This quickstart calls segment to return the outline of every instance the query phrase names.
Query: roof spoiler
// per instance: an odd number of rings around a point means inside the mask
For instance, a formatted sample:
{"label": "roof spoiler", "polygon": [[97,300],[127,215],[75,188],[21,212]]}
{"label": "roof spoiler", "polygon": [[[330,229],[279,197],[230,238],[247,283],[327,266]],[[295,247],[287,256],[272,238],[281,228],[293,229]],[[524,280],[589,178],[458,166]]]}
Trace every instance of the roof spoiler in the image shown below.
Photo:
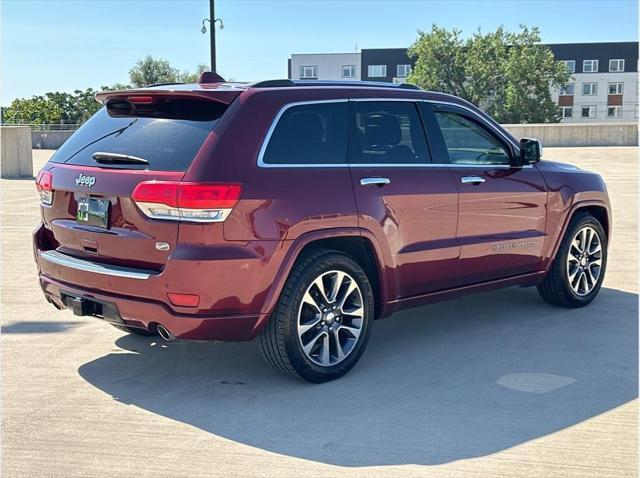
{"label": "roof spoiler", "polygon": [[243,90],[241,89],[207,90],[161,89],[148,89],[140,88],[140,89],[100,92],[95,95],[96,101],[105,104],[109,101],[116,100],[128,101],[135,104],[150,104],[159,98],[173,98],[196,99],[210,101],[229,105]]}

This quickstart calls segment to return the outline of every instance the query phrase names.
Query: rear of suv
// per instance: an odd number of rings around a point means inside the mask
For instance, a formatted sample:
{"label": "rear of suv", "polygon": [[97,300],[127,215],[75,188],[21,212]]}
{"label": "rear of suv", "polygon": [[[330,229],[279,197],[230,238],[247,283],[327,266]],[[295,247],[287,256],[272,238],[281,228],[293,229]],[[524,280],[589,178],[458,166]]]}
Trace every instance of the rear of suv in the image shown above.
{"label": "rear of suv", "polygon": [[401,85],[363,83],[275,80],[252,84],[227,83],[209,73],[196,85],[161,85],[135,90],[99,93],[103,107],[60,148],[36,178],[42,205],[42,222],[34,234],[35,255],[44,296],[57,308],[70,308],[75,314],[99,317],[128,332],[144,335],[160,334],[165,340],[251,340],[257,337],[266,360],[279,372],[317,382],[338,378],[355,365],[366,346],[374,319],[389,316],[396,310],[475,291],[514,285],[536,285],[545,301],[574,308],[588,304],[597,294],[604,276],[611,213],[601,177],[558,162],[539,162],[541,147],[535,139],[518,142],[479,109],[458,98]]}

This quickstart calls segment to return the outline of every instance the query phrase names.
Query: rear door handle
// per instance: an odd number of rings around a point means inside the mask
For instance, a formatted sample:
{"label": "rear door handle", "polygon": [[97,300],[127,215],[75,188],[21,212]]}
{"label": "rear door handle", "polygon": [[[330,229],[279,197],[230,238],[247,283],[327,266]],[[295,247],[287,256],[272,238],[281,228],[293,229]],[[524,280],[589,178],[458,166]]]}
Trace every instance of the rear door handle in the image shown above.
{"label": "rear door handle", "polygon": [[369,178],[362,178],[360,181],[361,186],[373,186],[382,187],[391,183],[390,179],[381,177],[371,177]]}
{"label": "rear door handle", "polygon": [[467,176],[461,178],[461,183],[464,184],[480,184],[485,182],[485,178],[478,176]]}

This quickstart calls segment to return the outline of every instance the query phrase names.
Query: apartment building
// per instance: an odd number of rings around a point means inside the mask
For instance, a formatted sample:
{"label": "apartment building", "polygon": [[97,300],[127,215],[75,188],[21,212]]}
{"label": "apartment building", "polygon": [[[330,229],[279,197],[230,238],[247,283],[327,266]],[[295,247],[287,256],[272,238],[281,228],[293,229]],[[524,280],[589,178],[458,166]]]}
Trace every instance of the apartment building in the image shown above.
{"label": "apartment building", "polygon": [[619,43],[593,43],[549,44],[557,60],[564,61],[572,75],[570,82],[561,88],[552,91],[553,100],[559,105],[563,122],[638,121],[638,95],[639,89],[638,80],[638,42],[621,42]]}
{"label": "apartment building", "polygon": [[324,54],[292,54],[288,65],[289,79],[306,80],[313,80],[317,79],[328,80],[361,80],[361,53],[332,53]]}
{"label": "apartment building", "polygon": [[[572,75],[570,82],[559,89],[555,88],[551,91],[553,99],[558,105],[563,122],[586,122],[637,121],[639,85],[638,70],[639,42],[613,42],[609,43],[582,43],[548,44],[556,58],[565,62]],[[289,79],[360,80],[390,82],[404,82],[416,62],[407,55],[407,48],[386,48],[382,49],[362,49],[360,53],[291,55],[289,62]],[[355,72],[355,76],[343,76]]]}

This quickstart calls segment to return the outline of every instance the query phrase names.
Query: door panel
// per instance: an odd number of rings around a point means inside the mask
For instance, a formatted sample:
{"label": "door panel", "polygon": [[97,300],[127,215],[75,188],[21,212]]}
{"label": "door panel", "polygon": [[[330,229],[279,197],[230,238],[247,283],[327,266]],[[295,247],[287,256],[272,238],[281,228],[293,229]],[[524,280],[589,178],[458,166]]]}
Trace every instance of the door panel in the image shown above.
{"label": "door panel", "polygon": [[464,108],[446,105],[422,106],[433,147],[433,163],[448,164],[459,192],[459,209],[457,237],[461,249],[458,267],[451,285],[460,286],[530,272],[539,265],[545,234],[547,192],[543,177],[535,166],[515,167],[510,164],[518,149],[478,115]]}
{"label": "door panel", "polygon": [[[547,195],[542,175],[535,167],[496,169],[490,167],[451,168],[455,171],[460,194],[459,205],[458,239],[461,247],[460,261],[454,284],[460,285],[484,281],[532,271],[539,263],[545,236],[546,206]],[[461,179],[470,176],[477,176],[486,180],[482,184],[463,183]]]}
{"label": "door panel", "polygon": [[387,246],[391,263],[385,264],[388,274],[394,283],[392,300],[446,288],[450,285],[458,261],[459,249],[456,240],[458,192],[454,177],[448,167],[429,167],[430,157],[419,113],[414,102],[357,101],[352,103],[353,153],[350,157],[352,178],[358,212],[359,226],[368,229],[376,236],[378,243]]}

